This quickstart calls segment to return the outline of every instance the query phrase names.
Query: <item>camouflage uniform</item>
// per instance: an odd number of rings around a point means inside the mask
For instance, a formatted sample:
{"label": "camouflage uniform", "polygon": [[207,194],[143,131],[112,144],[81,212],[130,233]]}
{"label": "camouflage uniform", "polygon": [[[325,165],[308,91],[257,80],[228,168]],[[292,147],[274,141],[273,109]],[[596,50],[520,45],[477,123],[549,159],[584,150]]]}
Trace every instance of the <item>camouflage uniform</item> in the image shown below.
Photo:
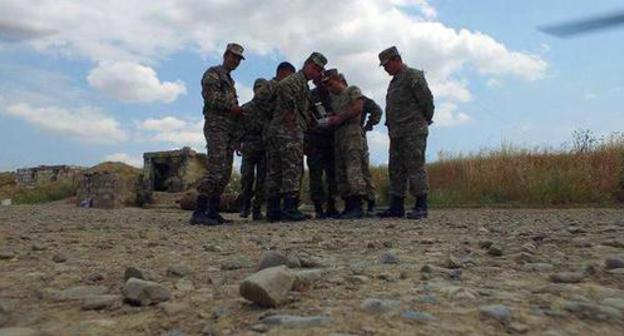
{"label": "camouflage uniform", "polygon": [[[362,196],[366,195],[366,183],[364,179],[364,174],[362,169],[365,149],[364,133],[360,123],[360,118],[356,117],[344,121],[335,131],[335,148],[336,176],[339,192],[344,199],[354,196]],[[332,95],[332,108],[338,115],[348,106],[362,97],[360,89],[355,86],[349,86],[344,92],[338,95]]]}
{"label": "camouflage uniform", "polygon": [[428,126],[431,122],[434,107],[433,98],[422,71],[410,68],[403,64],[400,72],[395,75],[389,85],[386,98],[386,122],[390,139],[389,167],[390,187],[390,194],[397,197],[405,197],[408,181],[410,193],[414,196],[426,195],[428,189],[427,174],[425,168],[425,155],[428,132]]}
{"label": "camouflage uniform", "polygon": [[243,105],[242,127],[243,131],[242,143],[241,182],[241,198],[243,202],[247,202],[253,198],[253,208],[259,208],[264,204],[265,190],[266,162],[266,155],[264,142],[262,138],[263,131],[268,123],[265,115],[256,102],[252,101]]}
{"label": "camouflage uniform", "polygon": [[229,112],[233,107],[238,105],[235,83],[223,65],[211,67],[205,72],[201,81],[204,104],[203,112],[204,116],[204,134],[207,144],[207,172],[201,180],[197,188],[198,192],[209,197],[221,196],[230,179],[232,170],[234,146],[236,135],[235,117]]}
{"label": "camouflage uniform", "polygon": [[[306,160],[309,171],[309,179],[310,197],[313,202],[318,202],[323,203],[329,198],[333,198],[337,194],[335,170],[334,151],[334,130],[330,128],[322,128],[316,127],[306,132],[304,136],[304,145],[306,149]],[[332,113],[331,101],[329,92],[325,89],[314,88],[310,93],[312,102],[321,102],[325,110],[328,114]],[[327,185],[327,194],[325,191],[325,184]],[[325,176],[325,183],[323,181],[323,173]]]}
{"label": "camouflage uniform", "polygon": [[266,132],[268,167],[267,191],[269,195],[276,196],[280,194],[293,193],[298,194],[303,170],[303,144],[304,130],[308,129],[309,119],[309,88],[302,70],[284,79],[278,83],[274,114]]}
{"label": "camouflage uniform", "polygon": [[[380,122],[382,115],[382,110],[380,106],[375,103],[375,101],[363,95],[364,102],[361,120],[361,126],[365,131],[373,129],[371,128]],[[366,133],[363,131],[364,153],[362,163],[362,168],[366,185],[366,190],[367,200],[370,202],[375,202],[376,198],[376,190],[369,167],[370,162],[369,157],[369,149],[367,143]]]}

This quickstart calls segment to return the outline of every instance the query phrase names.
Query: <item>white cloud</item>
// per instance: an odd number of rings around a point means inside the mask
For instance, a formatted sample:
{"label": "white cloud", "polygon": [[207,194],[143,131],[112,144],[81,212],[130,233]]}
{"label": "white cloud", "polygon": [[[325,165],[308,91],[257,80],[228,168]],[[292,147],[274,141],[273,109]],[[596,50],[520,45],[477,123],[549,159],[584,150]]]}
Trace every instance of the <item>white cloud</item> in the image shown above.
{"label": "white cloud", "polygon": [[[319,50],[328,57],[330,66],[340,68],[350,82],[359,86],[378,101],[382,102],[390,78],[378,67],[377,53],[390,45],[396,45],[409,65],[424,69],[438,105],[445,103],[457,104],[471,100],[468,78],[462,76],[462,69],[469,68],[488,78],[512,76],[529,81],[538,80],[545,75],[548,65],[539,55],[510,50],[501,42],[482,32],[451,28],[437,21],[435,9],[425,0],[321,0],[317,1],[297,0],[239,1],[203,0],[130,1],[82,2],[67,0],[40,0],[35,7],[25,1],[5,0],[0,3],[0,31],[33,30],[30,23],[37,22],[36,31],[22,40],[37,50],[87,58],[100,63],[89,76],[91,85],[125,101],[171,101],[184,92],[180,82],[160,82],[152,69],[140,64],[151,65],[181,50],[196,50],[205,55],[220,56],[227,41],[236,41],[244,45],[247,52],[284,57],[298,66],[312,50]],[[128,72],[109,69],[116,64],[126,64]],[[274,22],[280,23],[277,30]]]}
{"label": "white cloud", "polygon": [[7,106],[7,107],[0,110],[0,113],[25,120],[25,121],[42,129],[48,131],[61,135],[76,138],[88,142],[105,144],[122,142],[128,139],[126,132],[122,130],[119,123],[115,118],[108,116],[98,109],[88,106],[75,109],[69,109],[55,106],[41,107],[34,107],[24,103],[20,103]]}
{"label": "white cloud", "polygon": [[139,168],[143,168],[143,160],[141,156],[132,156],[126,153],[116,153],[105,156],[104,161],[121,162],[125,163],[132,166]]}
{"label": "white cloud", "polygon": [[491,78],[487,80],[486,85],[491,88],[496,88],[502,86],[502,82],[499,79],[495,78]]}
{"label": "white cloud", "polygon": [[388,157],[389,143],[389,138],[387,134],[383,133],[376,129],[367,133],[367,138],[370,156],[370,162],[376,164],[383,163],[387,162]]}
{"label": "white cloud", "polygon": [[464,124],[469,122],[473,119],[470,116],[462,112],[457,112],[457,105],[450,103],[444,103],[436,107],[434,118],[434,127],[443,127],[454,126]]}
{"label": "white cloud", "polygon": [[158,119],[147,119],[136,123],[137,129],[142,133],[141,138],[146,138],[150,141],[159,142],[179,146],[188,146],[196,149],[201,148],[205,148],[205,139],[203,133],[203,120],[191,121],[186,121],[171,116]]}
{"label": "white cloud", "polygon": [[91,71],[87,77],[88,83],[93,87],[112,97],[124,102],[136,103],[159,102],[170,103],[176,100],[179,95],[186,94],[186,88],[183,82],[179,81],[171,82],[162,82],[157,78],[157,74],[152,68],[131,62],[100,62],[96,68]]}

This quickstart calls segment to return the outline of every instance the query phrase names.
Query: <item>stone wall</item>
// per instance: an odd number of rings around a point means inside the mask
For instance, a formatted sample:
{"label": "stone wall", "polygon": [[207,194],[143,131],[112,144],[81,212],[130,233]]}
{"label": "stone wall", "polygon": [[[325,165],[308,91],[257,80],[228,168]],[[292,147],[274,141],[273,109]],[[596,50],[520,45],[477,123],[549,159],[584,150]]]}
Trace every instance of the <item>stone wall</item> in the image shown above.
{"label": "stone wall", "polygon": [[73,179],[78,174],[84,170],[83,168],[64,165],[58,165],[56,166],[41,166],[30,168],[17,169],[16,176],[16,183],[21,187],[26,187],[33,188],[45,184],[55,182],[66,179]]}
{"label": "stone wall", "polygon": [[88,207],[110,209],[119,208],[136,205],[137,201],[137,180],[133,178],[127,178],[116,172],[94,172],[82,174],[79,178],[79,184],[77,192],[77,205]]}

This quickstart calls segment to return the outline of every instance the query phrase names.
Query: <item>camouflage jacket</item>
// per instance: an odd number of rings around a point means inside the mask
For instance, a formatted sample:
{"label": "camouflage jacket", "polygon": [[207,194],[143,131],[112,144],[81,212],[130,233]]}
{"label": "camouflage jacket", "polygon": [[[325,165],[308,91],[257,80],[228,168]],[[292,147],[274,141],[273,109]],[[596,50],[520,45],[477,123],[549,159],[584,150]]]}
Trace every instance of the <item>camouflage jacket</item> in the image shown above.
{"label": "camouflage jacket", "polygon": [[386,123],[390,137],[400,137],[420,129],[426,129],[431,122],[434,110],[433,97],[429,89],[423,72],[403,65],[401,71],[393,77],[389,85],[386,97]]}
{"label": "camouflage jacket", "polygon": [[233,127],[235,117],[229,111],[238,104],[235,83],[227,71],[222,65],[217,65],[209,68],[204,74],[201,81],[202,89],[202,95],[204,102],[203,114],[209,123],[215,123],[227,125]]}
{"label": "camouflage jacket", "polygon": [[372,99],[363,95],[364,100],[363,111],[361,117],[361,126],[364,127],[367,123],[373,126],[378,124],[380,122],[383,112],[380,106]]}
{"label": "camouflage jacket", "polygon": [[[357,100],[363,97],[360,89],[356,86],[349,86],[340,94],[336,95],[332,95],[332,108],[336,115],[343,113],[349,106]],[[360,116],[356,116],[343,121],[343,123],[337,127],[335,133],[336,141],[349,141],[348,139],[352,137],[362,137],[363,131],[360,123],[361,121]]]}
{"label": "camouflage jacket", "polygon": [[275,108],[268,130],[268,136],[280,135],[282,136],[303,138],[303,132],[308,129],[310,122],[310,99],[309,95],[310,91],[305,77],[302,70],[284,79],[277,84]]}
{"label": "camouflage jacket", "polygon": [[[314,127],[305,132],[304,138],[304,142],[308,148],[308,150],[313,150],[313,148],[326,148],[334,146],[333,133],[334,132],[333,128],[326,128]],[[321,102],[327,114],[329,115],[333,114],[331,103],[331,96],[327,90],[320,90],[319,88],[315,88],[310,91],[310,98],[312,103]],[[313,109],[316,107],[311,104],[310,108]]]}

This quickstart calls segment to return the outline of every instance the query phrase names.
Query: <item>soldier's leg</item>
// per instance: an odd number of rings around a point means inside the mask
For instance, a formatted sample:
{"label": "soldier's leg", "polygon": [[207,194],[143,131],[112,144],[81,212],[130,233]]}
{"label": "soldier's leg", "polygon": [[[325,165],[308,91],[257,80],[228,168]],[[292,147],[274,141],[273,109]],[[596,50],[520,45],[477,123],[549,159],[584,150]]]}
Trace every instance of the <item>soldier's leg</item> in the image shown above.
{"label": "soldier's leg", "polygon": [[390,205],[388,209],[377,215],[381,217],[402,217],[405,215],[404,204],[405,194],[407,187],[407,179],[401,150],[401,146],[403,146],[403,138],[394,138],[390,138],[389,160],[388,171],[389,171],[390,193]]}
{"label": "soldier's leg", "polygon": [[282,173],[282,178],[281,191],[284,197],[284,204],[283,219],[290,221],[299,221],[307,219],[306,215],[298,210],[300,186],[303,170],[303,136],[294,138],[286,138],[280,149],[280,157]]}
{"label": "soldier's leg", "polygon": [[[429,189],[425,164],[425,155],[428,132],[412,133],[406,137],[405,145],[402,149],[406,158],[405,163],[409,185],[410,194],[415,197],[415,204],[413,209],[406,217],[413,219],[427,218],[428,213],[427,194]],[[411,152],[411,156],[406,154]]]}
{"label": "soldier's leg", "polygon": [[232,166],[232,156],[231,147],[229,141],[229,135],[225,132],[213,130],[205,127],[204,133],[207,143],[207,172],[202,178],[197,188],[198,192],[198,205],[191,219],[191,224],[213,225],[222,223],[221,219],[218,213],[219,200],[230,177]]}
{"label": "soldier's leg", "polygon": [[368,216],[372,216],[375,210],[376,196],[376,190],[372,176],[369,167],[370,163],[369,156],[369,152],[366,138],[364,135],[363,139],[364,143],[364,153],[362,157],[362,170],[366,186],[367,213]]}
{"label": "soldier's leg", "polygon": [[256,171],[255,194],[253,202],[253,220],[259,220],[263,218],[262,214],[261,209],[265,201],[265,192],[266,165],[266,155],[265,151],[260,151],[255,154]]}
{"label": "soldier's leg", "polygon": [[350,211],[342,215],[341,218],[348,219],[362,218],[364,215],[362,207],[362,199],[366,192],[366,185],[363,174],[362,163],[363,150],[359,139],[350,139],[345,158],[346,177],[349,191],[347,200],[350,202]]}
{"label": "soldier's leg", "polygon": [[322,178],[323,168],[323,159],[322,152],[317,148],[313,148],[306,158],[307,166],[308,164],[310,198],[313,202],[315,209],[315,213],[317,218],[321,219],[325,217],[325,214],[321,203],[324,201],[325,195]]}
{"label": "soldier's leg", "polygon": [[338,194],[336,176],[335,153],[334,147],[328,147],[323,152],[324,156],[323,157],[325,177],[325,181],[327,185],[327,210],[326,215],[329,217],[336,218],[340,215],[336,208],[336,198]]}
{"label": "soldier's leg", "polygon": [[277,145],[273,138],[269,138],[267,142],[266,152],[267,166],[266,181],[265,181],[267,200],[267,219],[271,222],[275,222],[281,220],[281,186],[282,176],[280,152],[279,145]]}
{"label": "soldier's leg", "polygon": [[241,196],[242,206],[240,216],[245,218],[249,216],[251,201],[253,194],[255,159],[253,156],[254,153],[249,150],[243,148],[243,152],[241,166],[240,170],[241,174]]}

